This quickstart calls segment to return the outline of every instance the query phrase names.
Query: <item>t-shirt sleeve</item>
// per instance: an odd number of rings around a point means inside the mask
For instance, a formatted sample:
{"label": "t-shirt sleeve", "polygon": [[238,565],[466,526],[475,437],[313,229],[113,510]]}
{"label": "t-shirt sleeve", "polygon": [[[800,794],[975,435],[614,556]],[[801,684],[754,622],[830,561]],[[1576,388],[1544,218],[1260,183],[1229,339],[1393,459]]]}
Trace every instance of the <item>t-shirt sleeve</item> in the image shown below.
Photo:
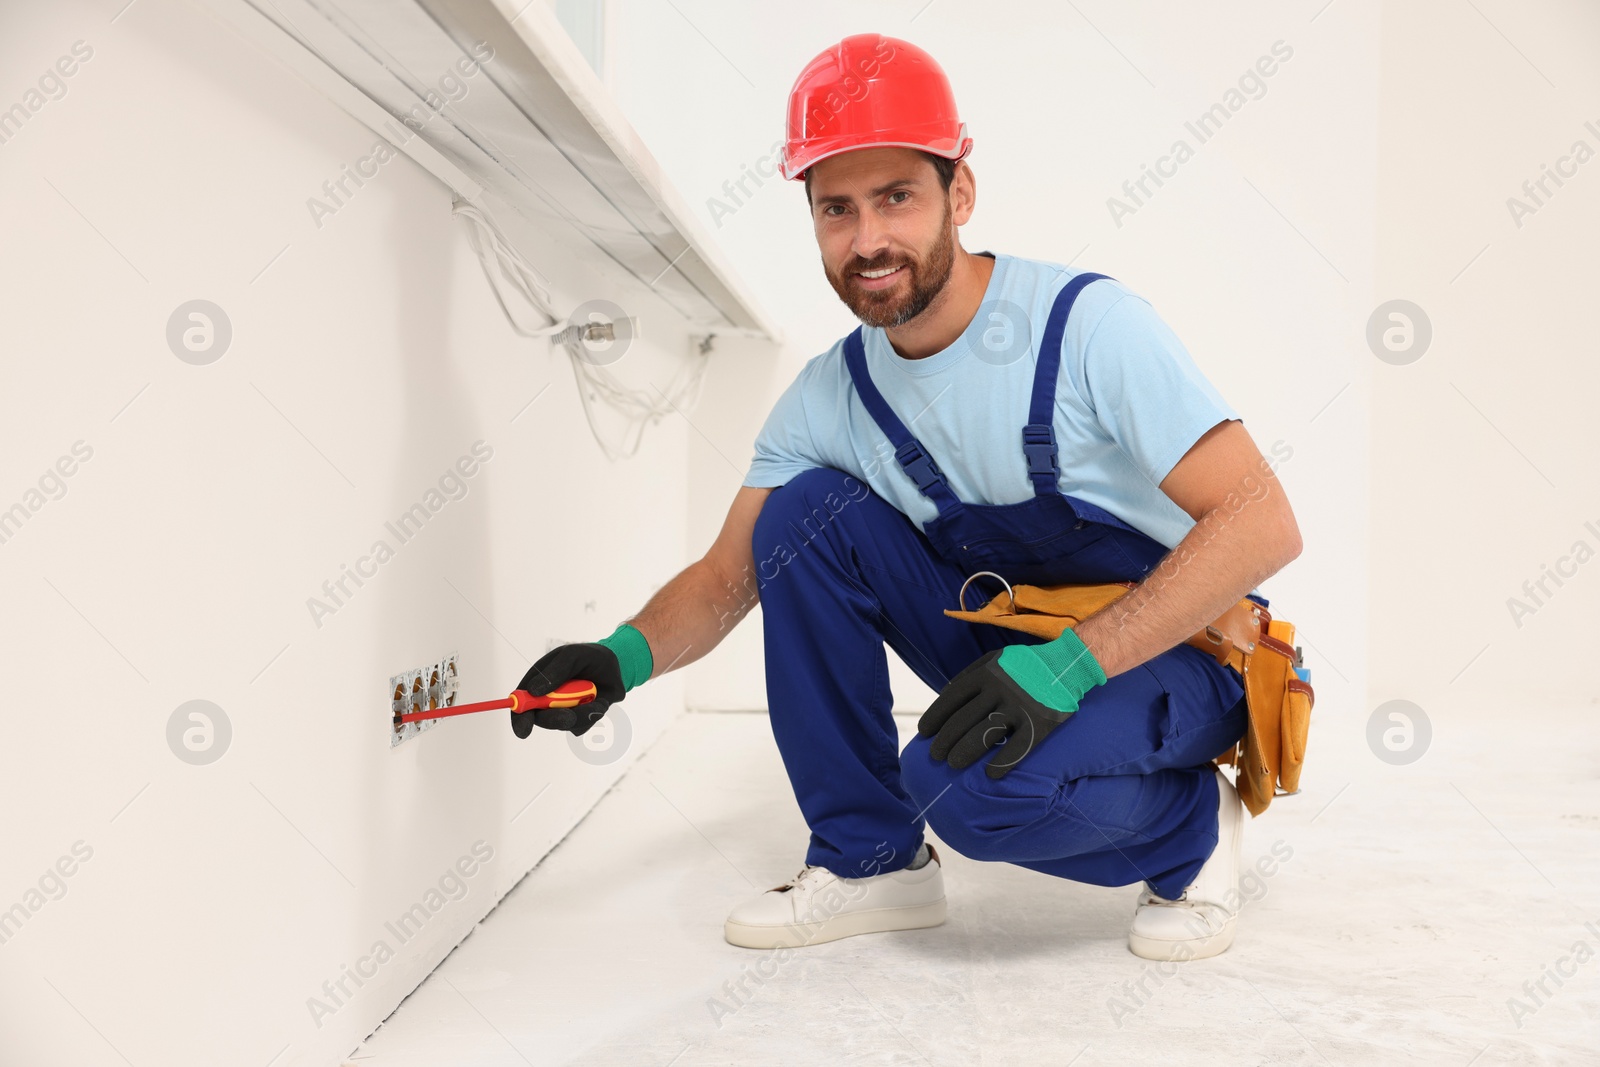
{"label": "t-shirt sleeve", "polygon": [[749,487],[770,488],[781,486],[805,470],[826,465],[821,460],[806,411],[804,392],[812,368],[807,367],[785,390],[774,405],[756,439],[753,458],[742,484]]}
{"label": "t-shirt sleeve", "polygon": [[1145,299],[1129,293],[1111,305],[1083,347],[1083,376],[1097,420],[1110,438],[1155,485],[1159,485],[1194,443],[1218,422],[1241,418],[1197,367],[1184,345]]}

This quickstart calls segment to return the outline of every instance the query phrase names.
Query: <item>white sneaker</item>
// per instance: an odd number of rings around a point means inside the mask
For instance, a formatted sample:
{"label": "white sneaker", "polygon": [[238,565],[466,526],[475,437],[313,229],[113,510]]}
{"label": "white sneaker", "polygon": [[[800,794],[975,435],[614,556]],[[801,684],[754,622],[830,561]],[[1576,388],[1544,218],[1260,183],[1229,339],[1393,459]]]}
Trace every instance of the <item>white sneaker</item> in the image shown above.
{"label": "white sneaker", "polygon": [[842,878],[822,867],[806,866],[791,881],[735,906],[725,924],[725,940],[736,946],[761,949],[804,946],[864,933],[922,928],[940,925],[947,918],[941,864],[933,844],[928,844],[930,860],[917,870],[902,869],[864,878]]}
{"label": "white sneaker", "polygon": [[1216,774],[1219,789],[1218,844],[1192,884],[1175,900],[1164,899],[1152,892],[1147,884],[1140,896],[1129,934],[1129,948],[1134,954],[1150,960],[1181,961],[1216,956],[1228,948],[1234,939],[1239,903],[1239,862],[1243,825],[1242,805],[1234,786],[1219,768]]}

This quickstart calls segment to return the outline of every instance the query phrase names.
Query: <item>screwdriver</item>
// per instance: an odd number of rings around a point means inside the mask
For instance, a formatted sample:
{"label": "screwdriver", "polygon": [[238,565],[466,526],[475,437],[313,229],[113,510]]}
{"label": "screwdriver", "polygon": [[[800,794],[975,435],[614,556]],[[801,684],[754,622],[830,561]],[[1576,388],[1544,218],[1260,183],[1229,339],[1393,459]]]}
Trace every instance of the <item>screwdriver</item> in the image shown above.
{"label": "screwdriver", "polygon": [[506,698],[429,710],[394,716],[395,725],[492,710],[509,709],[518,713],[541,708],[567,708],[590,702],[598,696],[596,686],[590,681],[575,679],[564,683],[549,693],[536,696],[522,690],[514,691]]}

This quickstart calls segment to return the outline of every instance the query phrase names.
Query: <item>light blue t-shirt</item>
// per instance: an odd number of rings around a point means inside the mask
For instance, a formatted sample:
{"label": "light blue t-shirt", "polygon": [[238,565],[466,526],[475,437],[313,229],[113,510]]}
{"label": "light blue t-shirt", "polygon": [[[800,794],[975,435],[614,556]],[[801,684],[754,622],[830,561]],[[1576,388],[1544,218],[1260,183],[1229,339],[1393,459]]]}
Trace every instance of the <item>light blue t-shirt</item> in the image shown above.
{"label": "light blue t-shirt", "polygon": [[[1201,435],[1221,421],[1241,418],[1197,368],[1184,346],[1147,301],[1113,279],[1093,281],[1079,293],[1066,326],[1053,416],[1060,463],[1059,491],[1102,507],[1170,549],[1193,527],[1195,521],[1157,487]],[[932,455],[958,499],[971,504],[1019,504],[1034,495],[1020,438],[1027,419],[1038,346],[1055,296],[1078,271],[1049,262],[997,254],[984,302],[961,336],[946,349],[922,359],[908,360],[895,353],[882,328],[862,328],[867,368],[886,401]],[[922,529],[938,512],[893,458],[893,449],[864,406],[849,377],[842,339],[808,363],[775,404],[756,440],[754,458],[743,485],[774,488],[811,467],[833,467],[855,475]]]}

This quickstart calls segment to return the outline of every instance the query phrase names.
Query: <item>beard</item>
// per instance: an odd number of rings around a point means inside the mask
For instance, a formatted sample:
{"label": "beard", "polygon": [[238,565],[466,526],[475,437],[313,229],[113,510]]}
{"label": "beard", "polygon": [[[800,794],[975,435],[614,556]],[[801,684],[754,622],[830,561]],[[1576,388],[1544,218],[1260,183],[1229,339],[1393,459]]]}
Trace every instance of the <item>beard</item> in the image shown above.
{"label": "beard", "polygon": [[[824,265],[827,278],[839,297],[861,322],[868,326],[887,329],[901,326],[926,309],[948,282],[953,267],[955,246],[948,202],[945,207],[939,237],[920,259],[909,259],[887,256],[880,262],[865,262],[855,258],[841,274],[836,274]],[[906,285],[902,286],[898,278],[890,288],[875,291],[860,288],[855,272],[885,269],[901,264]]]}

